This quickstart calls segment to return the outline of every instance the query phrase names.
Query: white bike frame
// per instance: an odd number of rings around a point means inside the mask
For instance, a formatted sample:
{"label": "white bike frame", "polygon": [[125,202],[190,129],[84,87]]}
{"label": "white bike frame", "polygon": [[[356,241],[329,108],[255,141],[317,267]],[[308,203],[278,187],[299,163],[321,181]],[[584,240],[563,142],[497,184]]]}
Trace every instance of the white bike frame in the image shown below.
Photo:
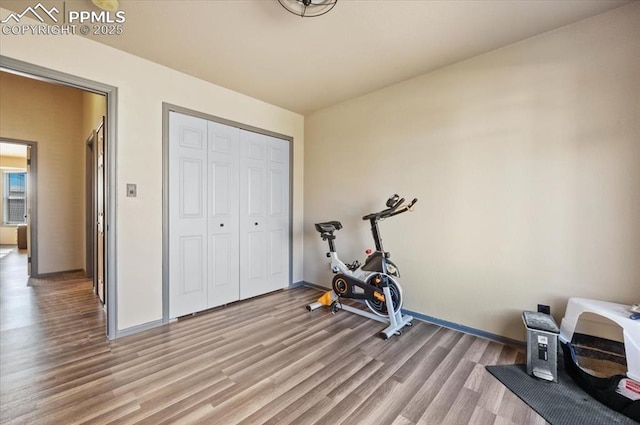
{"label": "white bike frame", "polygon": [[346,264],[339,259],[337,252],[330,252],[331,264],[332,271],[335,273],[339,272],[345,274],[355,277],[363,281],[368,275],[372,273],[367,271],[362,270],[362,265],[355,270],[349,269]]}
{"label": "white bike frame", "polygon": [[[413,317],[409,315],[403,315],[400,309],[396,312],[394,309],[390,287],[386,286],[382,288],[384,296],[388,315],[375,314],[352,306],[343,304],[333,290],[330,291],[331,295],[331,304],[337,308],[375,320],[383,323],[387,323],[390,325],[379,333],[383,339],[387,339],[392,336],[401,334],[401,329],[405,326],[411,326]],[[373,273],[380,273],[362,270],[362,266],[352,271],[339,258],[337,252],[330,252],[331,264],[332,271],[354,277],[365,282],[367,277]],[[324,306],[325,304],[318,302],[307,305],[307,310],[312,311]],[[401,287],[392,275],[386,274],[388,278],[394,282],[399,291],[401,291]]]}

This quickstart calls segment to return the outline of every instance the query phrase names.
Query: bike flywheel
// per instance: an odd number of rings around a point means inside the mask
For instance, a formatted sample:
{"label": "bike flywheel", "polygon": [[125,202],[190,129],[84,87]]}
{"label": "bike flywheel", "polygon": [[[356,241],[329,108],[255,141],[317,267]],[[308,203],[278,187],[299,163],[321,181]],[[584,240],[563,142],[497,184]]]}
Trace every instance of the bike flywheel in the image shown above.
{"label": "bike flywheel", "polygon": [[[399,284],[390,276],[383,273],[373,273],[367,277],[366,282],[367,283],[380,289],[378,293],[383,294],[383,284],[385,279],[390,290],[393,308],[393,314],[398,313],[402,307],[402,290]],[[388,317],[386,300],[377,298],[374,300],[365,299],[365,303],[372,312],[383,317]]]}

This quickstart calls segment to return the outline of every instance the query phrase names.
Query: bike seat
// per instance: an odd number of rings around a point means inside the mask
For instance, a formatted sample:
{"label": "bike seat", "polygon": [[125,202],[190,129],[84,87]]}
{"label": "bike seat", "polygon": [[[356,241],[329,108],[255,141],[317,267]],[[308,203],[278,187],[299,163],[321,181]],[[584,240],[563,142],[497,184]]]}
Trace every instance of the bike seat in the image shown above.
{"label": "bike seat", "polygon": [[321,233],[331,233],[337,230],[339,230],[343,227],[339,221],[329,221],[331,222],[316,223],[315,226],[316,230]]}

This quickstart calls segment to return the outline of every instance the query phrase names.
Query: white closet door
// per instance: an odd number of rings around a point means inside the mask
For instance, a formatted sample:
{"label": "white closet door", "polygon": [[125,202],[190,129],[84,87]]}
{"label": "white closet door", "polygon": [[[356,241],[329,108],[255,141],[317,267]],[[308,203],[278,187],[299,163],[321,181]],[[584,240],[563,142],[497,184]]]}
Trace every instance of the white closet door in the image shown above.
{"label": "white closet door", "polygon": [[169,316],[173,318],[284,288],[289,284],[289,205],[290,201],[289,180],[289,145],[286,141],[194,117],[171,112],[169,126]]}
{"label": "white closet door", "polygon": [[271,291],[288,287],[289,273],[289,227],[289,145],[287,141],[267,136],[268,140],[267,149],[267,191],[268,201],[267,205],[268,211],[268,245],[267,254],[268,276],[267,289]]}
{"label": "white closet door", "polygon": [[240,130],[240,169],[240,191],[241,195],[240,202],[240,295],[242,299],[248,298],[268,292],[263,289],[267,281],[267,211],[266,207],[267,193],[267,164],[266,160],[267,146],[264,136],[256,133]]}
{"label": "white closet door", "polygon": [[207,309],[207,285],[208,279],[207,248],[207,121],[202,119],[171,112],[170,116],[169,159],[169,226],[170,230],[169,280],[170,291],[169,313],[172,318]]}
{"label": "white closet door", "polygon": [[209,262],[208,308],[239,300],[240,295],[239,282],[239,163],[239,139],[240,129],[210,121],[208,123],[209,159],[209,217],[208,222],[209,244]]}
{"label": "white closet door", "polygon": [[288,171],[289,163],[287,142],[260,134],[241,130],[240,157],[240,265],[240,295],[242,299],[259,295],[286,287],[288,283],[289,257],[289,184]]}

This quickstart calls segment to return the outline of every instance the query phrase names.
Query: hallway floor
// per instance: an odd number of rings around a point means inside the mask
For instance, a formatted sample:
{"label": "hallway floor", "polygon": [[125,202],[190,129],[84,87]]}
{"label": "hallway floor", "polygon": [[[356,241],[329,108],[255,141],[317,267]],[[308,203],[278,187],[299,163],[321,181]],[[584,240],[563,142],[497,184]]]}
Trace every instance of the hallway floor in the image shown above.
{"label": "hallway floor", "polygon": [[[106,345],[105,326],[105,316],[102,306],[92,290],[92,281],[86,278],[69,281],[48,281],[40,279],[30,279],[27,273],[27,251],[2,245],[2,252],[11,251],[0,258],[0,420],[3,424],[11,418],[18,423],[34,423],[34,417],[19,419],[20,415],[15,415],[16,411],[37,412],[39,403],[36,399],[61,378],[59,373],[50,374],[44,373],[55,365],[69,364],[78,357],[79,350],[93,344]],[[36,416],[38,422],[44,418]]]}
{"label": "hallway floor", "polygon": [[[31,279],[27,274],[27,251],[10,245],[1,245],[0,253],[0,331],[17,331],[22,328],[33,326],[41,327],[45,324],[69,319],[88,313],[97,314],[98,326],[104,327],[104,313],[97,297],[93,296],[91,289],[92,285],[91,279],[78,279],[79,274],[72,274],[73,280],[45,279]],[[60,300],[66,300],[67,308],[63,305],[59,305]],[[78,305],[83,306],[79,311]]]}

